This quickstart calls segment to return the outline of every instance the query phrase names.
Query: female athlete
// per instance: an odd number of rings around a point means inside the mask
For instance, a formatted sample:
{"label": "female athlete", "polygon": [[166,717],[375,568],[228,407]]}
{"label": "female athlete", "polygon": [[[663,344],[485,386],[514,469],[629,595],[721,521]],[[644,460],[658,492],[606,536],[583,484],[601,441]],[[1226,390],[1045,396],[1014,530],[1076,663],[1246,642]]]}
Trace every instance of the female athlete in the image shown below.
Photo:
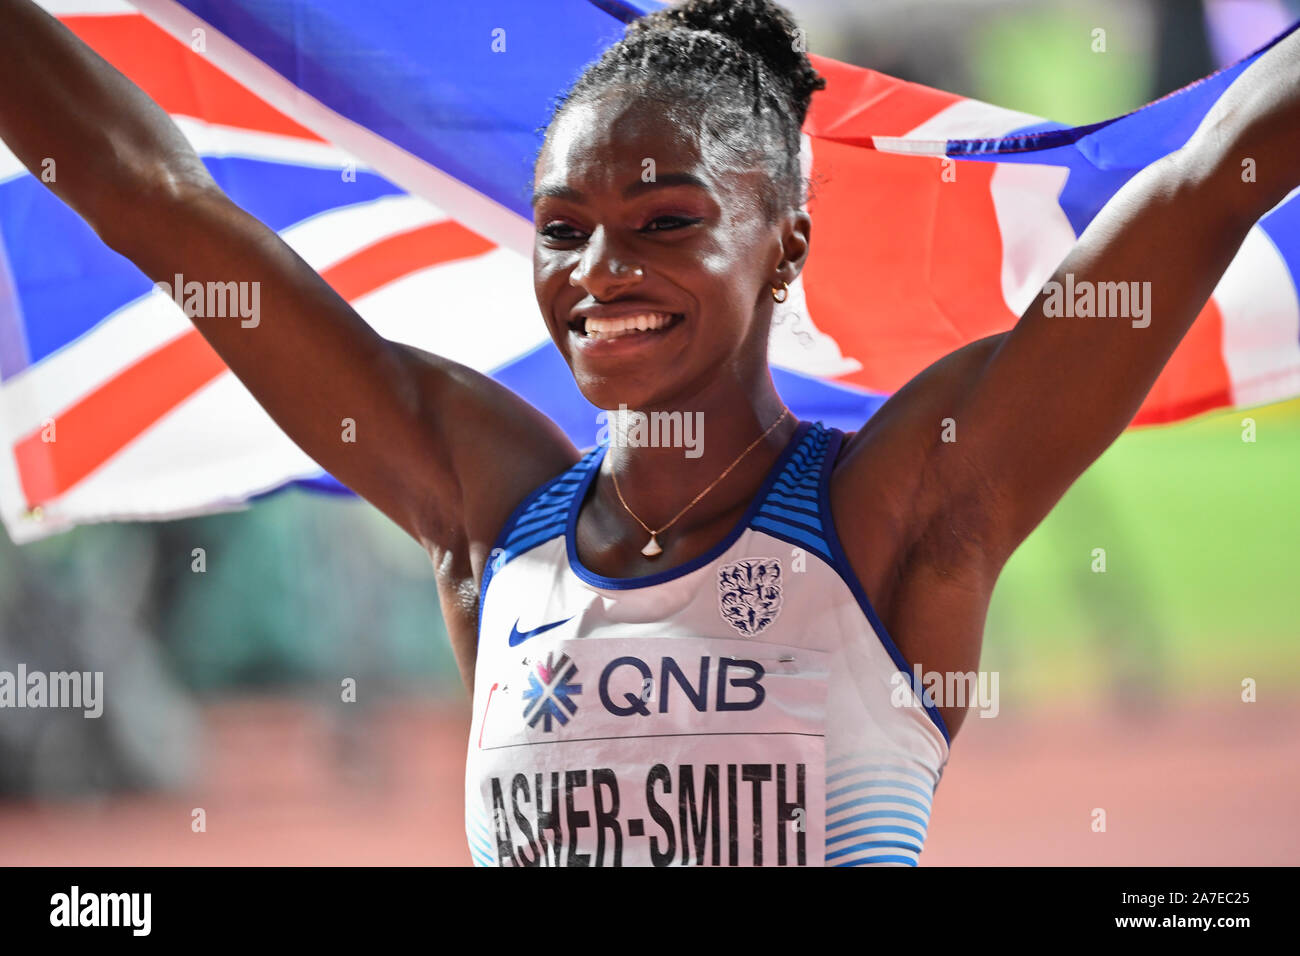
{"label": "female athlete", "polygon": [[[658,422],[701,421],[699,454],[645,440],[633,417],[585,455],[546,417],[503,386],[459,364],[382,338],[271,230],[230,202],[161,108],[29,0],[0,0],[0,137],[34,174],[52,156],[60,175],[48,186],[150,278],[260,282],[263,319],[253,328],[223,317],[195,317],[199,331],[287,434],[315,460],[396,522],[430,554],[455,656],[474,703],[466,779],[467,831],[474,861],[489,865],[915,865],[923,843],[932,796],[965,708],[912,685],[913,666],[949,675],[976,671],[989,598],[1002,565],[1078,476],[1123,431],[1254,223],[1300,182],[1300,34],[1277,44],[1238,79],[1184,147],[1135,176],[1096,218],[1053,278],[1074,283],[1149,281],[1151,322],[1048,317],[1040,295],[1010,331],[966,345],[922,371],[853,434],[795,419],[773,387],[766,356],[772,313],[808,260],[813,236],[799,168],[800,127],[821,80],[799,48],[792,19],[768,0],[695,0],[641,19],[581,77],[556,109],[534,168],[534,284],[542,318],[584,396],[601,409],[631,408]],[[439,316],[492,336],[473,313]],[[342,420],[355,421],[355,441],[342,441]]]}

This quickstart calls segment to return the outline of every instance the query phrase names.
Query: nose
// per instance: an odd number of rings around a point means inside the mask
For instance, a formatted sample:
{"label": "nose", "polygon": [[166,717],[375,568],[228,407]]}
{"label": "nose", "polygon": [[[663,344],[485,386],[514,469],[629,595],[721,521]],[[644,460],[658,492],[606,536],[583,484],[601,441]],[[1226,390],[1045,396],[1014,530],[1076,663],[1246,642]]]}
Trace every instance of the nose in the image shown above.
{"label": "nose", "polygon": [[597,227],[585,244],[577,264],[570,273],[569,280],[571,285],[583,289],[598,301],[609,301],[616,298],[641,282],[644,277],[644,269],[639,265],[632,264],[626,254],[614,245],[604,227]]}

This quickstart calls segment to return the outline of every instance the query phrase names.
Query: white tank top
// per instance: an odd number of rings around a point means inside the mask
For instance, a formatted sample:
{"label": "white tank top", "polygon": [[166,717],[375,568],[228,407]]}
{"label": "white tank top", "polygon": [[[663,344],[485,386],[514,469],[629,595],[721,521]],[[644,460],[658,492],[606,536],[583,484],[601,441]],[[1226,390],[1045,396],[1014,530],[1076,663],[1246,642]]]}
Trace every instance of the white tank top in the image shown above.
{"label": "white tank top", "polygon": [[926,834],[933,794],[948,756],[948,735],[938,712],[918,695],[911,669],[881,625],[844,553],[831,519],[828,478],[845,434],[804,421],[770,471],[747,513],[714,549],[683,565],[639,578],[607,578],[584,568],[575,550],[575,524],[608,446],[599,444],[570,469],[537,490],[516,509],[499,536],[482,583],[476,670],[465,789],[467,837],[478,865],[916,865]]}

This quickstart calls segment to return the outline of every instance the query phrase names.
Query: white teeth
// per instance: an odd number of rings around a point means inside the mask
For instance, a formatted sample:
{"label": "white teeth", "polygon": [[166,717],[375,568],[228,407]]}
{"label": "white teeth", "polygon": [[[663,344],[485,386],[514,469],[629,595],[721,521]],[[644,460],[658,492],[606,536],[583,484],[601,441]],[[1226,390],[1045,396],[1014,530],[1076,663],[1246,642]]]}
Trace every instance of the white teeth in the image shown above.
{"label": "white teeth", "polygon": [[640,331],[652,331],[662,329],[672,321],[672,315],[667,313],[646,313],[631,316],[609,319],[589,317],[585,319],[585,332],[588,337],[601,338],[608,338]]}

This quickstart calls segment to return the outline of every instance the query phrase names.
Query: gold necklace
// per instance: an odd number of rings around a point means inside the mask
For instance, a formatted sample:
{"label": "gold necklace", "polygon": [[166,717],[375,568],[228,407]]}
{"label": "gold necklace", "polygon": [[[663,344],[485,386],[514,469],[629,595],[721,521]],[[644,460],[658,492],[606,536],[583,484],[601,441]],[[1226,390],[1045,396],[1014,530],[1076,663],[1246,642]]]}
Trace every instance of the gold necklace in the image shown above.
{"label": "gold necklace", "polygon": [[615,469],[611,469],[611,475],[616,493],[623,506],[650,536],[648,543],[642,548],[641,553],[648,558],[655,558],[663,552],[657,541],[657,535],[664,532],[729,474],[739,462],[785,420],[789,413],[788,408],[782,411],[782,415],[743,451],[715,480],[684,507],[666,524],[657,530],[650,529],[631,509],[623,497],[619,488]]}

